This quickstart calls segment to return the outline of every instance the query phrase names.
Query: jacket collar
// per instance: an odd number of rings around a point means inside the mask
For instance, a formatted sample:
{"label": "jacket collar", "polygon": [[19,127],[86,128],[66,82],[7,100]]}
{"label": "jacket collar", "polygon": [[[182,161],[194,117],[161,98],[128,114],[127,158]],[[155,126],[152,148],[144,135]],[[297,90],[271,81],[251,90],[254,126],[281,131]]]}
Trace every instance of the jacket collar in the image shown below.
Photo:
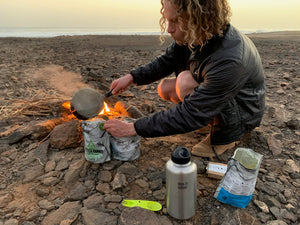
{"label": "jacket collar", "polygon": [[189,59],[189,61],[202,61],[218,49],[222,43],[223,40],[231,25],[229,23],[223,33],[223,36],[218,35],[214,35],[210,40],[208,40],[206,44],[201,48],[201,46],[197,46],[194,48],[192,53]]}

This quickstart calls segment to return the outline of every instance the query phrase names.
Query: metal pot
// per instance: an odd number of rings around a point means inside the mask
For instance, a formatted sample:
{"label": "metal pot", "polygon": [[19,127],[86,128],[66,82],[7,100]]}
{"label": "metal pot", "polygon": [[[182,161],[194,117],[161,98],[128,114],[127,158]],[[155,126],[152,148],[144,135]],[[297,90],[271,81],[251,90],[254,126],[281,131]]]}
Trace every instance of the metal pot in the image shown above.
{"label": "metal pot", "polygon": [[96,116],[100,113],[103,108],[104,103],[103,98],[104,98],[99,92],[94,89],[90,88],[82,88],[77,91],[73,96],[71,102],[71,110],[74,115],[79,119],[83,120],[87,120],[92,118]]}

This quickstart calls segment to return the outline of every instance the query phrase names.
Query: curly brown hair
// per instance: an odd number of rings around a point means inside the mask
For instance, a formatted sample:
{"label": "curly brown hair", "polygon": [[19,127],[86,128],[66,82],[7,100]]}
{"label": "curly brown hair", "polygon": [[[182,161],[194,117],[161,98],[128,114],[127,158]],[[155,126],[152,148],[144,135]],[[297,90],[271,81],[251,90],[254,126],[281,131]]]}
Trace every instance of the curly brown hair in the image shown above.
{"label": "curly brown hair", "polygon": [[[200,45],[202,46],[210,39],[215,35],[223,36],[223,32],[226,28],[230,21],[231,11],[227,0],[167,0],[177,8],[179,27],[185,33],[185,37],[186,43],[191,49],[196,45]],[[161,0],[162,7],[160,11],[162,15],[160,20],[161,34],[160,40],[164,43],[164,34],[166,31],[167,22],[164,13],[164,1],[166,0]]]}

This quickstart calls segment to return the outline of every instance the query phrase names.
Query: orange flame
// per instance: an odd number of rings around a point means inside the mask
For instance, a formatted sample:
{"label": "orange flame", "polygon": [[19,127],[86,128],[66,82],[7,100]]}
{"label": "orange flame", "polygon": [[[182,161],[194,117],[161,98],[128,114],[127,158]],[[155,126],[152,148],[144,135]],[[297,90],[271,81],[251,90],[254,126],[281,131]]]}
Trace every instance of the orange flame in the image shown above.
{"label": "orange flame", "polygon": [[104,106],[102,110],[98,115],[103,115],[104,114],[105,115],[111,112],[111,111],[106,102],[104,102]]}
{"label": "orange flame", "polygon": [[[107,115],[111,113],[112,111],[106,102],[104,102],[104,106],[102,110],[98,115]],[[71,110],[71,103],[69,102],[65,102],[61,105],[65,108]]]}
{"label": "orange flame", "polygon": [[71,109],[71,103],[69,102],[64,102],[62,105],[64,108]]}

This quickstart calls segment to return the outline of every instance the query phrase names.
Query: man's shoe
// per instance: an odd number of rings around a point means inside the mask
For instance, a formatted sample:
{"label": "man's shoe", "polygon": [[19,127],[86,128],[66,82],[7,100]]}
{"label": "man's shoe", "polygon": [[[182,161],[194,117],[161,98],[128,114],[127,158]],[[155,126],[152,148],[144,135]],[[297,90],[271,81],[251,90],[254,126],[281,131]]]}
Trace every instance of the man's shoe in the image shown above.
{"label": "man's shoe", "polygon": [[213,147],[210,143],[210,136],[209,134],[206,138],[199,143],[194,146],[193,147],[191,153],[194,155],[202,157],[217,157],[226,151],[234,147],[236,147],[235,146],[237,142],[233,142],[225,145],[213,145]]}

